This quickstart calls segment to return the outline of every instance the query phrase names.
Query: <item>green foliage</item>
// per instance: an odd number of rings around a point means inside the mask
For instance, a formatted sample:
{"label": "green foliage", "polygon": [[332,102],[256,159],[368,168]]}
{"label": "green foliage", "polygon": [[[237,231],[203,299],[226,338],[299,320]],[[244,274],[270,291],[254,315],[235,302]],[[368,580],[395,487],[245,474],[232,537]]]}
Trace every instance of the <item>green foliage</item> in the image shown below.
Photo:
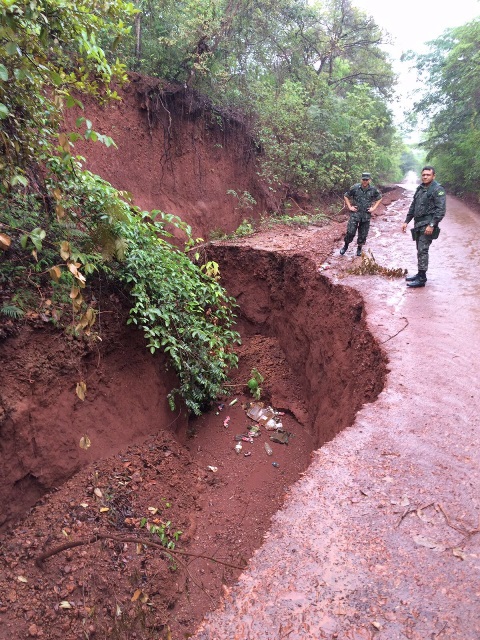
{"label": "green foliage", "polygon": [[242,237],[252,235],[255,231],[254,225],[251,221],[244,219],[236,230],[230,237]]}
{"label": "green foliage", "polygon": [[12,304],[3,304],[0,308],[0,312],[4,315],[13,319],[19,319],[24,316],[24,311],[19,307]]}
{"label": "green foliage", "polygon": [[405,147],[401,155],[400,164],[400,168],[403,178],[408,172],[412,171],[416,174],[420,173],[423,164],[425,164],[425,153],[419,152],[418,149],[405,146]]}
{"label": "green foliage", "polygon": [[262,217],[261,226],[265,228],[272,228],[276,225],[282,225],[296,227],[305,227],[311,225],[321,225],[327,222],[328,218],[325,214],[319,213],[303,213],[291,214],[286,212],[284,213],[277,213],[273,215]]}
{"label": "green foliage", "polygon": [[223,392],[229,368],[237,366],[237,357],[233,350],[234,344],[239,342],[239,334],[231,329],[234,322],[234,302],[214,278],[210,277],[190,261],[187,255],[170,244],[166,239],[170,235],[167,231],[167,225],[173,225],[189,234],[190,229],[174,216],[157,211],[149,213],[126,207],[124,219],[115,222],[114,227],[125,241],[125,261],[119,264],[117,274],[129,289],[134,301],[129,321],[143,330],[151,354],[159,350],[165,352],[179,379],[179,386],[170,393],[172,407],[176,395],[181,395],[191,413],[199,414],[210,401]]}
{"label": "green foliage", "polygon": [[264,378],[256,368],[251,369],[251,377],[248,382],[247,385],[254,399],[260,400],[262,393],[262,389],[260,385],[264,382]]}
{"label": "green foliage", "polygon": [[[399,144],[385,100],[390,94],[394,80],[392,68],[380,46],[385,40],[384,35],[372,19],[354,7],[349,0],[329,0],[324,3],[309,3],[302,0],[257,0],[253,3],[224,0],[140,0],[134,33],[123,50],[135,70],[183,83],[206,94],[228,114],[239,113],[255,136],[262,153],[261,175],[278,191],[295,193],[301,190],[319,193],[346,188],[367,168],[380,180],[398,179]],[[241,204],[245,198],[231,191]]]}
{"label": "green foliage", "polygon": [[244,192],[240,194],[235,191],[230,189],[231,190],[227,190],[227,195],[232,195],[236,199],[237,203],[234,210],[245,210],[252,209],[254,205],[257,205],[256,201],[253,197],[248,191],[244,191]]}
{"label": "green foliage", "polygon": [[110,89],[109,83],[114,79],[121,81],[125,78],[125,68],[118,62],[108,63],[104,52],[96,42],[100,34],[111,41],[126,35],[129,30],[125,23],[134,12],[133,4],[119,0],[106,4],[81,0],[71,3],[54,0],[30,0],[26,2],[7,0],[0,5],[0,124],[0,158],[1,184],[6,189],[25,186],[32,181],[32,170],[55,153],[68,154],[72,140],[64,134],[59,137],[59,150],[51,142],[57,137],[63,108],[80,104],[74,93],[87,93],[107,99],[116,97],[116,93]]}
{"label": "green foliage", "polygon": [[448,30],[439,38],[429,43],[430,51],[426,54],[416,56],[411,53],[409,57],[414,60],[418,71],[422,76],[425,88],[424,96],[415,106],[415,111],[423,116],[428,123],[425,139],[422,146],[427,150],[427,160],[435,165],[438,178],[454,191],[476,193],[480,198],[480,155],[478,151],[480,143],[480,112],[479,108],[480,78],[478,71],[480,63],[480,17],[462,26]]}
{"label": "green foliage", "polygon": [[161,522],[157,524],[150,524],[146,518],[142,518],[140,521],[140,527],[143,528],[143,527],[147,528],[150,533],[158,537],[161,545],[168,549],[173,550],[177,541],[178,541],[183,532],[179,530],[176,531],[172,530],[172,525],[171,521]]}

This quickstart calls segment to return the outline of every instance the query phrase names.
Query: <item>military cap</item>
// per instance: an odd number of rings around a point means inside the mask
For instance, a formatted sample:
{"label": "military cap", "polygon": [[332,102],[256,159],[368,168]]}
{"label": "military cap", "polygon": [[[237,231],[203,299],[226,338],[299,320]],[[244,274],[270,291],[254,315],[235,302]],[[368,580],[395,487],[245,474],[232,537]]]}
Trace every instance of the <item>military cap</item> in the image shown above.
{"label": "military cap", "polygon": [[370,180],[371,178],[371,174],[367,172],[363,172],[361,178],[362,176],[362,180]]}

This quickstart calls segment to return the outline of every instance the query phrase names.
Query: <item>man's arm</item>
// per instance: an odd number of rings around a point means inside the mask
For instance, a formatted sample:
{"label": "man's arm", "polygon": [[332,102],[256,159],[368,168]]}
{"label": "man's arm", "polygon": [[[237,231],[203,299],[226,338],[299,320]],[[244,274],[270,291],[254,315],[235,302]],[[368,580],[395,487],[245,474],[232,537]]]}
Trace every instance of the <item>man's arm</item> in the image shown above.
{"label": "man's arm", "polygon": [[413,219],[414,216],[415,204],[414,205],[415,196],[410,206],[404,222],[402,226],[402,231],[405,233],[409,222]]}
{"label": "man's arm", "polygon": [[444,189],[440,186],[431,196],[433,204],[433,213],[432,220],[429,224],[425,229],[425,235],[432,235],[435,228],[445,215],[446,209],[446,194]]}
{"label": "man's arm", "polygon": [[382,200],[382,196],[378,191],[378,197],[374,203],[369,207],[368,211],[371,213],[373,213],[378,206]]}
{"label": "man's arm", "polygon": [[438,225],[445,215],[446,211],[446,194],[444,188],[440,186],[432,195],[433,209],[433,215],[431,225],[429,225],[433,227]]}
{"label": "man's arm", "polygon": [[344,201],[349,211],[357,211],[357,207],[352,205],[350,199],[346,196],[348,195],[344,195]]}

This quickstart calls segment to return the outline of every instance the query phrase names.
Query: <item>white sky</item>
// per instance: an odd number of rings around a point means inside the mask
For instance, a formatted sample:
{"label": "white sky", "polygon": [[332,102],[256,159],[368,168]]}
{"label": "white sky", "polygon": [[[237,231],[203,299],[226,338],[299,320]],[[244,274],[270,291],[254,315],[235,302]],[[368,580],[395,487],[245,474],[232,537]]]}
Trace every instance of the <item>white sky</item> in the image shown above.
{"label": "white sky", "polygon": [[352,0],[352,4],[372,16],[377,24],[392,35],[393,45],[385,48],[394,61],[394,71],[400,74],[397,92],[400,98],[400,104],[391,106],[399,123],[403,111],[411,105],[414,100],[411,94],[415,87],[416,75],[414,71],[409,71],[409,63],[401,63],[399,59],[402,53],[410,49],[418,53],[426,51],[425,42],[436,39],[442,34],[445,29],[462,25],[480,15],[480,0],[461,0],[437,2],[421,2],[417,0]]}

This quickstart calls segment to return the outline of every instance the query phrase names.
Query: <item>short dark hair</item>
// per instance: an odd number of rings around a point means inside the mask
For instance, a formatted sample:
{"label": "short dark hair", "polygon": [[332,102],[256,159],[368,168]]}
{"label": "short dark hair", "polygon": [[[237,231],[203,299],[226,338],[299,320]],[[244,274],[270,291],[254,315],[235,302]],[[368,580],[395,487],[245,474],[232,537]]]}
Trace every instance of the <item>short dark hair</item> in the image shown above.
{"label": "short dark hair", "polygon": [[434,166],[430,165],[427,165],[422,168],[422,173],[424,170],[431,171],[433,172],[434,175],[436,173],[435,170]]}

